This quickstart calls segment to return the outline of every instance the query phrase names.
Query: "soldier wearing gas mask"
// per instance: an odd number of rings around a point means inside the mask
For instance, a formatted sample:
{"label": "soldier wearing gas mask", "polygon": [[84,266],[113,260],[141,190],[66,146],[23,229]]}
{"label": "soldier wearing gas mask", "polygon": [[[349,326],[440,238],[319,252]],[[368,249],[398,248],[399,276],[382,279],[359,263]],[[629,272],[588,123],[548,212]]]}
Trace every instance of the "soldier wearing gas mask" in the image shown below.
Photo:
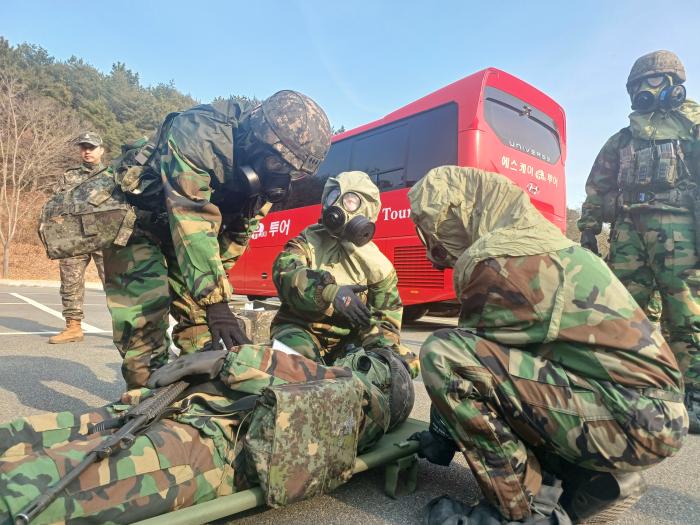
{"label": "soldier wearing gas mask", "polygon": [[233,293],[227,274],[244,251],[251,234],[274,203],[284,199],[293,180],[314,174],[330,147],[330,126],[324,111],[311,99],[295,91],[280,91],[256,107],[245,108],[230,100],[195,107],[181,113],[169,115],[161,126],[156,139],[133,155],[126,154],[113,169],[130,203],[136,207],[138,219],[134,233],[126,246],[105,249],[106,295],[113,322],[114,341],[123,358],[122,371],[129,389],[145,385],[151,372],[167,362],[169,314],[178,322],[172,331],[174,341],[184,354],[219,346],[220,339],[227,348],[249,342],[227,304]]}
{"label": "soldier wearing gas mask", "polygon": [[375,225],[381,206],[379,189],[364,172],[355,171],[342,173],[326,182],[322,196],[322,214],[319,223],[308,227],[288,243],[273,264],[273,278],[282,305],[272,324],[271,331],[272,337],[293,348],[304,356],[328,364],[343,356],[348,347],[361,346],[368,350],[376,348],[388,348],[401,355],[411,368],[412,375],[417,375],[417,357],[400,345],[400,333],[403,308],[397,288],[397,274],[391,263],[371,240],[375,231]]}
{"label": "soldier wearing gas mask", "polygon": [[630,124],[610,138],[596,158],[586,185],[587,196],[578,225],[581,232],[581,244],[597,253],[596,234],[600,233],[603,221],[613,223],[609,261],[610,268],[645,310],[657,285],[663,301],[663,321],[669,335],[669,342],[683,372],[686,390],[685,401],[690,417],[690,433],[700,433],[700,271],[698,267],[697,217],[700,217],[698,179],[700,175],[700,142],[698,138],[700,119],[700,105],[685,98],[685,70],[678,57],[669,51],[657,51],[640,57],[633,65],[627,83],[633,111],[630,115]]}

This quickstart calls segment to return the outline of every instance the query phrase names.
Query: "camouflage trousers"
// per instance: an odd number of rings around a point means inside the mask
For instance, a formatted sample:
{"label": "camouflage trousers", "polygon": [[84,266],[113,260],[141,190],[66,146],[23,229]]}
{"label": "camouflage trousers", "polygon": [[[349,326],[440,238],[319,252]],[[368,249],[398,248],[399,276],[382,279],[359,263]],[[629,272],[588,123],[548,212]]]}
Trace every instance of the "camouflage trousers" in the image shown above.
{"label": "camouflage trousers", "polygon": [[104,249],[107,304],[112,318],[113,340],[123,359],[122,372],[128,388],[135,388],[145,385],[151,371],[163,365],[167,360],[170,339],[168,332],[170,314],[176,320],[172,333],[173,340],[183,353],[191,353],[206,346],[212,340],[206,321],[206,311],[193,300],[188,291],[171,243],[167,241],[160,242],[147,234],[140,232],[133,237],[126,247]]}
{"label": "camouflage trousers", "polygon": [[641,307],[647,310],[655,288],[659,290],[662,302],[662,323],[670,345],[683,373],[686,385],[700,389],[700,271],[695,243],[695,223],[691,212],[679,213],[664,211],[645,211],[625,214],[615,225],[608,265]]}
{"label": "camouflage trousers", "polygon": [[[568,372],[559,365],[515,348],[509,348],[459,329],[444,329],[436,332],[425,341],[420,356],[424,384],[434,406],[445,420],[452,436],[463,453],[487,500],[500,509],[504,517],[515,521],[530,515],[529,501],[539,491],[542,480],[541,467],[537,455],[556,456],[585,469],[605,471],[632,471],[644,469],[673,454],[680,448],[685,433],[668,422],[683,419],[684,409],[681,400],[667,401],[642,395],[640,391],[616,387],[615,394],[626,398],[628,413],[620,415],[603,402],[598,392],[586,381]],[[629,399],[636,400],[629,409]]]}
{"label": "camouflage trousers", "polygon": [[330,334],[326,331],[314,329],[311,325],[307,327],[291,323],[277,323],[273,322],[271,329],[271,339],[276,339],[308,358],[322,363],[329,364],[345,354],[345,348],[350,344],[361,346],[360,338],[352,333],[344,337],[338,337]]}
{"label": "camouflage trousers", "polygon": [[61,280],[60,291],[63,309],[62,314],[65,319],[75,319],[80,320],[84,318],[83,305],[84,301],[85,281],[85,271],[91,260],[93,260],[98,272],[100,279],[104,286],[105,278],[103,264],[103,256],[101,252],[95,252],[95,253],[82,255],[59,260],[60,280]]}
{"label": "camouflage trousers", "polygon": [[[233,487],[224,483],[230,475],[226,457],[222,457],[211,438],[203,435],[193,426],[162,419],[150,428],[145,435],[138,436],[131,447],[102,462],[93,464],[72,487],[58,497],[33,523],[69,523],[126,524],[208,500],[232,492]],[[88,434],[88,426],[113,417],[125,407],[116,405],[81,414],[66,412],[24,418],[0,427],[0,525],[14,524],[13,517],[85,457],[87,453],[106,437],[106,433]]]}

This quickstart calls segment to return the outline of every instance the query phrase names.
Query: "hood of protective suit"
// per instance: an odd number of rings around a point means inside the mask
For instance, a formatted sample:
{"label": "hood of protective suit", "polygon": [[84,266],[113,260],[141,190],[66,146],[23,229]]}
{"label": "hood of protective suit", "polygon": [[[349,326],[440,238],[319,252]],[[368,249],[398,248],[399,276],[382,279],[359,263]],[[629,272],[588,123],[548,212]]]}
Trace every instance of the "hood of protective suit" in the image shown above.
{"label": "hood of protective suit", "polygon": [[633,137],[645,140],[694,140],[693,128],[700,124],[700,104],[691,100],[687,100],[677,109],[669,112],[657,111],[647,113],[633,112],[629,115],[630,123],[630,130]]}
{"label": "hood of protective suit", "polygon": [[411,218],[421,231],[443,247],[454,262],[455,290],[459,296],[476,265],[487,258],[502,256],[521,256],[534,255],[563,249],[576,244],[564,236],[559,229],[543,217],[532,204],[527,194],[504,176],[474,168],[443,166],[431,170],[408,193],[411,209]]}
{"label": "hood of protective suit", "polygon": [[[334,236],[323,224],[316,224],[306,228],[301,235],[307,242],[308,257],[312,268],[326,270],[333,274],[340,285],[353,284],[374,284],[386,278],[393,270],[393,266],[372,241],[360,247]],[[373,222],[377,220],[381,205],[379,190],[366,173],[358,171],[340,173],[337,177],[330,177],[323,188],[322,207],[326,207],[326,198],[335,189],[339,189],[339,195],[349,192],[356,192],[361,199],[360,207],[351,216],[363,215]]]}
{"label": "hood of protective suit", "polygon": [[335,188],[339,189],[341,195],[347,192],[355,192],[361,197],[362,202],[359,208],[351,215],[363,215],[373,222],[377,220],[381,206],[380,194],[379,190],[366,173],[359,171],[351,171],[347,172],[343,172],[334,177],[329,177],[324,187],[322,198],[322,207],[326,208],[326,198]]}

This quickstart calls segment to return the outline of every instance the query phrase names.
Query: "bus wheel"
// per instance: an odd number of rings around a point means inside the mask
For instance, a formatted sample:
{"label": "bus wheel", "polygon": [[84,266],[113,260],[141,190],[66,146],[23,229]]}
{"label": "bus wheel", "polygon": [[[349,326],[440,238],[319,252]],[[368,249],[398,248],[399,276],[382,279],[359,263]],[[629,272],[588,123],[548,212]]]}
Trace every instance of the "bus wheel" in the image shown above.
{"label": "bus wheel", "polygon": [[415,321],[419,319],[428,312],[429,308],[428,305],[420,304],[418,305],[413,305],[404,307],[402,321],[405,322],[410,322]]}
{"label": "bus wheel", "polygon": [[247,295],[248,300],[251,301],[263,301],[269,298],[267,296],[257,295]]}

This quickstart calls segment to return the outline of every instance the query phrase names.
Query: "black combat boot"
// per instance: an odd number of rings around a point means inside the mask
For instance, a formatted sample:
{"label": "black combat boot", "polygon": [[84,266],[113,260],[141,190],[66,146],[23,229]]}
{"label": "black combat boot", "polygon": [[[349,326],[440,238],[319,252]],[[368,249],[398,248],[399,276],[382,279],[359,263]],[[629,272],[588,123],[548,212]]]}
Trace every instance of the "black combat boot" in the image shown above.
{"label": "black combat boot", "polygon": [[643,494],[647,488],[646,484],[640,474],[635,472],[627,473],[620,473],[598,472],[579,469],[574,479],[565,482],[563,495],[561,501],[563,507],[575,523],[584,523],[588,524],[613,522],[629,509]]}
{"label": "black combat boot", "polygon": [[689,434],[700,434],[700,390],[690,388],[686,388],[684,403],[688,413],[689,419]]}
{"label": "black combat boot", "polygon": [[564,509],[558,504],[563,491],[561,481],[545,473],[543,483],[537,495],[532,498],[530,505],[532,513],[527,519],[516,521],[505,521],[498,509],[483,499],[476,506],[470,507],[446,495],[432,500],[426,507],[423,525],[572,525],[571,520]]}

